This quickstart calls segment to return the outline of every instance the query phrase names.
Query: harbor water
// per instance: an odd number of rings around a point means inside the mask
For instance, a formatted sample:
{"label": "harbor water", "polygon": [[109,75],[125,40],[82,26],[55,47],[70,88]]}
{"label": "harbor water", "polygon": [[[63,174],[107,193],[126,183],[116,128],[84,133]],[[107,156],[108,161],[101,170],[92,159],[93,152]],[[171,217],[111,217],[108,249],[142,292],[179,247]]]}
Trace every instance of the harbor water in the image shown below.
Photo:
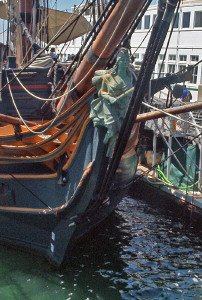
{"label": "harbor water", "polygon": [[57,270],[51,266],[42,258],[5,247],[0,247],[0,299],[15,300],[44,300],[49,299],[88,300],[149,299],[202,299],[202,253],[200,233],[192,225],[184,227],[184,219],[165,208],[154,206],[134,193],[125,196],[114,213],[99,227],[82,239],[74,250],[67,266],[62,270]]}

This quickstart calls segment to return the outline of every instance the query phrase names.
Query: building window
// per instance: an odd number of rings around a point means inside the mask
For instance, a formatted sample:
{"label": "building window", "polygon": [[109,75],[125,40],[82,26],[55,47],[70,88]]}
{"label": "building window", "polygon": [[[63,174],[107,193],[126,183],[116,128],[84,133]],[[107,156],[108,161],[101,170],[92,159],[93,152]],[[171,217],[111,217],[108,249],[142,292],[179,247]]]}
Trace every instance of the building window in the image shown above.
{"label": "building window", "polygon": [[159,54],[159,60],[163,60],[164,56],[164,54]]}
{"label": "building window", "polygon": [[169,60],[174,61],[176,60],[176,55],[172,54],[169,55]]}
{"label": "building window", "polygon": [[158,71],[160,74],[159,73],[160,76],[158,77],[163,77],[163,73],[165,72],[165,64],[159,64],[158,67]]}
{"label": "building window", "polygon": [[197,55],[191,55],[190,59],[192,60],[190,61],[199,61],[199,56]]}
{"label": "building window", "polygon": [[173,28],[178,28],[179,24],[179,13],[177,13],[177,16],[175,13],[174,19],[174,23]]}
{"label": "building window", "polygon": [[168,73],[175,73],[175,65],[173,64],[169,64],[168,67]]}
{"label": "building window", "polygon": [[179,60],[182,61],[187,61],[187,55],[179,55]]}
{"label": "building window", "polygon": [[192,75],[192,79],[191,77],[190,83],[192,83],[196,84],[197,80],[198,70],[198,66],[195,67],[190,71]]}
{"label": "building window", "polygon": [[190,26],[190,12],[185,12],[183,13],[182,28],[189,28]]}
{"label": "building window", "polygon": [[155,13],[153,16],[153,23],[154,23],[157,15]]}
{"label": "building window", "polygon": [[140,30],[141,30],[142,25],[142,21],[141,19],[137,26],[137,29]]}
{"label": "building window", "polygon": [[139,59],[139,53],[135,53],[135,58],[138,59]]}
{"label": "building window", "polygon": [[197,11],[195,12],[194,21],[194,27],[202,27],[202,11]]}
{"label": "building window", "polygon": [[150,15],[145,15],[144,22],[145,20],[144,29],[149,29],[150,25]]}
{"label": "building window", "polygon": [[186,67],[186,65],[179,65],[178,70],[179,72],[184,71],[184,70]]}

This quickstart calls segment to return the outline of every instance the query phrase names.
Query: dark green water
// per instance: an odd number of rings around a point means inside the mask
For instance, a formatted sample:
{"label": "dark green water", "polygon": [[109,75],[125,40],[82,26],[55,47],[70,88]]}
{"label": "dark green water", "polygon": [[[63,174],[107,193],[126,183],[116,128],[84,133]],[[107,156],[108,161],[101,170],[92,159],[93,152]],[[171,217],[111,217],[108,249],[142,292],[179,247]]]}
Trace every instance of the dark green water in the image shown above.
{"label": "dark green water", "polygon": [[85,240],[81,241],[73,252],[68,265],[63,271],[57,271],[43,259],[24,253],[2,247],[0,247],[0,299],[17,299],[21,300],[38,299],[50,299],[87,300],[96,299],[100,300],[127,299],[202,299],[202,278],[201,241],[197,232],[192,229],[184,229],[178,218],[164,212],[158,208],[151,208],[146,202],[127,196],[123,200],[116,211],[104,224],[87,236]]}

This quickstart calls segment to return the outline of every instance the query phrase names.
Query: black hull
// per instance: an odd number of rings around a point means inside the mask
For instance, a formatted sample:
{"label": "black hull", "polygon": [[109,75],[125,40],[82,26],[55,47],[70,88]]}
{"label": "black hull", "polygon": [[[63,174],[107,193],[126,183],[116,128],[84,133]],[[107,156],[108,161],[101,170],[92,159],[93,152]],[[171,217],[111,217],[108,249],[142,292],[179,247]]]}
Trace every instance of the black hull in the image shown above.
{"label": "black hull", "polygon": [[[61,173],[53,176],[49,168],[40,162],[16,163],[12,162],[0,164],[0,243],[14,247],[20,248],[26,251],[37,253],[45,257],[58,268],[67,260],[76,241],[104,220],[115,208],[122,198],[124,188],[135,176],[137,164],[137,156],[135,151],[130,152],[122,159],[115,177],[106,203],[100,206],[96,204],[96,196],[99,192],[100,187],[109,162],[106,156],[107,148],[103,141],[106,132],[104,128],[94,128],[92,122],[85,119],[80,140],[79,145],[72,154],[73,158],[65,171],[66,183],[61,183]],[[35,100],[25,92],[15,79],[11,84],[11,88],[18,107],[23,117],[31,120],[36,119],[40,116],[39,112],[44,102]],[[31,92],[47,99],[51,92],[47,77],[47,70],[29,69],[21,75],[21,79],[24,84],[28,85]],[[2,93],[1,113],[17,116],[7,87]],[[93,91],[88,98],[81,101],[90,101],[94,96]],[[4,70],[3,75],[3,85],[6,84],[6,74]],[[12,70],[7,70],[8,77],[12,77]],[[87,214],[91,208],[91,215]],[[32,135],[28,132],[27,136]]]}
{"label": "black hull", "polygon": [[[103,129],[94,129],[91,121],[87,126],[83,135],[79,146],[72,162],[67,170],[68,176],[67,184],[64,186],[58,185],[58,178],[31,179],[27,178],[14,180],[13,178],[0,178],[0,183],[8,187],[7,192],[0,194],[0,199],[1,203],[0,210],[0,243],[21,248],[27,251],[34,252],[46,257],[55,266],[60,267],[66,260],[69,257],[72,247],[79,238],[96,226],[112,212],[121,199],[122,195],[119,188],[122,177],[123,179],[123,185],[134,177],[137,165],[135,155],[127,158],[122,161],[120,165],[123,170],[124,176],[116,175],[113,187],[113,191],[110,192],[110,200],[104,205],[94,211],[90,218],[82,218],[93,204],[93,200],[96,193],[99,189],[102,172],[107,168],[107,161],[105,155],[107,146],[102,143],[105,133]],[[16,169],[14,165],[1,165],[4,172],[7,170],[9,174]],[[43,203],[39,202],[29,191],[35,191],[37,197],[43,198]],[[30,189],[26,191],[25,186]],[[45,202],[48,206],[43,206]]]}

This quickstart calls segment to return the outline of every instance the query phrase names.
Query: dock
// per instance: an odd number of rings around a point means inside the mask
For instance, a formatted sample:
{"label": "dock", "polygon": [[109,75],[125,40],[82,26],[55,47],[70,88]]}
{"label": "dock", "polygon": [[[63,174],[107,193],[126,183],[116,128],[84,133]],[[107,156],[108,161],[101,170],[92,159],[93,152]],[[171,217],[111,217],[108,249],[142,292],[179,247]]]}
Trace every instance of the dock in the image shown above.
{"label": "dock", "polygon": [[[141,184],[145,189],[165,196],[171,199],[176,203],[187,208],[192,213],[196,213],[202,221],[202,136],[202,117],[201,110],[187,113],[176,116],[166,116],[157,120],[150,120],[145,123],[144,132],[142,138],[142,147],[139,162],[137,169],[135,181],[140,180]],[[158,99],[153,104],[153,108],[157,107],[161,109],[165,109],[165,102]],[[175,101],[175,106],[181,106],[185,104],[180,101]],[[192,150],[188,149],[189,146]]]}
{"label": "dock", "polygon": [[[137,180],[140,180],[144,187],[145,185],[147,189],[153,190],[159,194],[163,195],[163,194],[167,196],[173,198],[171,199],[181,206],[185,206],[190,210],[202,216],[202,194],[198,192],[188,193],[187,191],[183,191],[175,187],[164,185],[161,179],[160,179],[156,176],[157,175],[153,176],[153,171],[149,172],[149,168],[146,167],[140,164],[139,163],[136,174],[137,179],[139,177],[141,178]],[[140,176],[143,174],[148,174],[146,175]]]}

